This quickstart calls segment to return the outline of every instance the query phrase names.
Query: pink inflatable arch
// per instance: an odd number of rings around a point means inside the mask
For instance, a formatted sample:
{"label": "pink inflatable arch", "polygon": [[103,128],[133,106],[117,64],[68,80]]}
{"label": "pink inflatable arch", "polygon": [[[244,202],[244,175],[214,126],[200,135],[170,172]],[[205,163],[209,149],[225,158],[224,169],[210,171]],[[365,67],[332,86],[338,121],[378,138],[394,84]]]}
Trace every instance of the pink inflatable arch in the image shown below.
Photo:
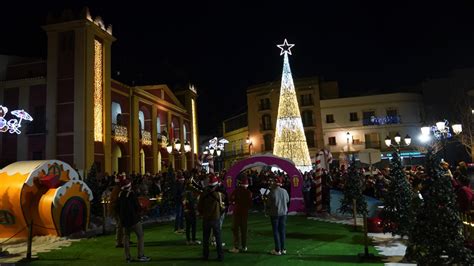
{"label": "pink inflatable arch", "polygon": [[301,174],[292,161],[272,155],[256,155],[258,156],[253,156],[238,162],[231,167],[226,174],[225,181],[227,192],[230,196],[236,185],[236,179],[240,172],[246,169],[256,166],[274,166],[280,168],[290,176],[291,180],[291,189],[290,193],[291,195],[289,209],[289,213],[297,213],[304,212],[304,202],[302,192],[303,179]]}

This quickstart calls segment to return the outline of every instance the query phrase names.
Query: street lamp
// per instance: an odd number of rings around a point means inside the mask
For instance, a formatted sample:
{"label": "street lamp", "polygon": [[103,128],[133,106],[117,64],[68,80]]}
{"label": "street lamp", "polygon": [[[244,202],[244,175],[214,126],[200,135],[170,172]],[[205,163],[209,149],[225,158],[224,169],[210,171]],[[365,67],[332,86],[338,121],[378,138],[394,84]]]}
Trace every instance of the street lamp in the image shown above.
{"label": "street lamp", "polygon": [[421,130],[421,134],[420,139],[429,140],[432,132],[435,139],[442,142],[443,152],[444,159],[446,160],[446,144],[448,140],[454,136],[458,135],[462,133],[462,124],[453,124],[450,129],[448,120],[443,120],[445,121],[440,121],[435,123],[435,125],[422,127]]}
{"label": "street lamp", "polygon": [[352,137],[352,136],[349,131],[348,133],[347,131],[346,136],[347,146],[349,158],[350,160],[350,141]]}
{"label": "street lamp", "polygon": [[166,148],[167,152],[170,154],[173,152],[173,148],[171,144],[172,143],[168,143],[168,144]]}
{"label": "street lamp", "polygon": [[[390,137],[388,136],[386,137],[384,142],[387,147],[393,147],[397,149],[397,152],[401,146],[401,137],[399,133],[398,132],[394,138],[396,145],[392,145],[392,141]],[[404,139],[404,142],[405,146],[409,146],[411,143],[411,137],[407,134]]]}
{"label": "street lamp", "polygon": [[179,139],[176,139],[175,142],[175,149],[178,151],[180,151],[181,147],[181,143]]}
{"label": "street lamp", "polygon": [[249,155],[251,155],[251,146],[253,145],[252,140],[251,142],[249,135],[246,140],[246,143],[249,147]]}
{"label": "street lamp", "polygon": [[[400,149],[402,146],[402,139],[398,131],[394,138],[395,142],[395,144],[393,144],[391,138],[388,136],[386,137],[384,142],[387,147],[391,147],[394,148],[395,152],[399,158],[400,156]],[[409,146],[411,143],[411,137],[407,134],[404,139],[403,141],[405,146]]]}
{"label": "street lamp", "polygon": [[191,151],[191,146],[189,141],[187,139],[184,144],[184,150],[186,153]]}
{"label": "street lamp", "polygon": [[211,155],[214,155],[215,150],[214,147],[211,146],[209,149]]}

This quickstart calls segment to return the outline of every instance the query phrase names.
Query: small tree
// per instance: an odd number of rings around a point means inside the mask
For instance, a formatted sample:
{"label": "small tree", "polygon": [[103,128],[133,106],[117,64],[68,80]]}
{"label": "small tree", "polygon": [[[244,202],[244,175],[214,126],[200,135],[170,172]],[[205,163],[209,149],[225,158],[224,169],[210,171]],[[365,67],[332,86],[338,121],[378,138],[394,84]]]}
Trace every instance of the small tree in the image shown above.
{"label": "small tree", "polygon": [[435,158],[430,149],[427,155],[427,168],[428,179],[425,183],[425,191],[423,194],[423,200],[420,205],[416,210],[416,215],[415,222],[410,233],[409,238],[410,258],[414,259],[421,265],[429,265],[454,264],[469,265],[472,261],[472,254],[464,245],[464,237],[462,233],[462,224],[458,214],[455,194],[450,179],[445,170],[439,167]]}
{"label": "small tree", "polygon": [[[354,199],[356,204],[356,210],[358,214],[366,214],[368,213],[366,200],[362,193],[363,191],[363,178],[358,170],[355,165],[355,160],[353,159],[350,165],[347,173],[345,178],[346,182],[344,187],[343,196],[339,210],[342,213],[353,213],[353,206]],[[353,218],[356,219],[356,217]]]}
{"label": "small tree", "polygon": [[392,155],[390,175],[391,181],[386,195],[384,198],[384,208],[380,215],[384,232],[389,232],[403,236],[408,236],[412,225],[414,215],[414,211],[412,207],[413,193],[411,186],[406,177],[403,171],[399,155],[396,151]]}
{"label": "small tree", "polygon": [[99,180],[98,180],[96,163],[93,163],[87,175],[85,182],[91,190],[93,194],[93,200],[91,203],[91,214],[95,216],[103,215],[102,214],[103,209],[101,203],[102,191]]}

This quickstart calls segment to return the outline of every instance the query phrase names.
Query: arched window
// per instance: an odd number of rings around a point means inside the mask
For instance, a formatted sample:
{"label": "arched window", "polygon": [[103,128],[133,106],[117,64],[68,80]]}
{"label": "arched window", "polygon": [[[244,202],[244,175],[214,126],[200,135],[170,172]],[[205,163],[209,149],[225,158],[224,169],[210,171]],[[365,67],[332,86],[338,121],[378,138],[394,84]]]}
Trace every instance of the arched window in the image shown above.
{"label": "arched window", "polygon": [[263,115],[261,119],[262,119],[262,130],[272,130],[271,116],[268,114],[264,114],[266,115]]}
{"label": "arched window", "polygon": [[302,112],[302,120],[304,127],[312,126],[314,125],[313,120],[313,112],[309,110],[306,110]]}
{"label": "arched window", "polygon": [[161,121],[159,116],[157,116],[157,133],[160,134],[161,132]]}
{"label": "arched window", "polygon": [[308,148],[313,148],[315,147],[314,132],[315,131],[310,130],[309,131],[305,131],[306,140],[307,142]]}
{"label": "arched window", "polygon": [[143,111],[139,111],[138,113],[139,123],[139,128],[141,130],[139,131],[144,130],[144,126],[145,118]]}
{"label": "arched window", "polygon": [[188,138],[187,133],[187,127],[185,123],[183,125],[183,132],[184,140],[185,142]]}
{"label": "arched window", "polygon": [[269,151],[272,150],[272,144],[273,138],[271,134],[265,134],[264,137],[264,149],[265,151]]}
{"label": "arched window", "polygon": [[118,115],[122,115],[120,114],[122,113],[120,104],[116,102],[112,102],[111,106],[112,120],[112,124],[119,124],[118,117]]}

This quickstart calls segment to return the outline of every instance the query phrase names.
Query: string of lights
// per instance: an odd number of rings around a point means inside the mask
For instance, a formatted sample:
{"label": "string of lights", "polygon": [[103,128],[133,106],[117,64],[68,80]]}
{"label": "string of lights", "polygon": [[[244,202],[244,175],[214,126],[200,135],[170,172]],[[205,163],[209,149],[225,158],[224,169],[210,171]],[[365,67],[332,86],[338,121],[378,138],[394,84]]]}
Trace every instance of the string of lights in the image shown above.
{"label": "string of lights", "polygon": [[289,44],[285,38],[284,44],[276,45],[282,50],[281,53],[284,57],[283,69],[281,83],[279,103],[273,154],[280,157],[287,158],[293,161],[298,169],[303,172],[312,170],[311,161],[305,135],[303,129],[303,125],[297,100],[295,88],[290,68],[288,54],[292,55],[290,50],[295,44]]}
{"label": "string of lights", "polygon": [[94,141],[99,142],[103,142],[103,45],[99,40],[95,39],[94,44],[95,44],[94,55]]}

